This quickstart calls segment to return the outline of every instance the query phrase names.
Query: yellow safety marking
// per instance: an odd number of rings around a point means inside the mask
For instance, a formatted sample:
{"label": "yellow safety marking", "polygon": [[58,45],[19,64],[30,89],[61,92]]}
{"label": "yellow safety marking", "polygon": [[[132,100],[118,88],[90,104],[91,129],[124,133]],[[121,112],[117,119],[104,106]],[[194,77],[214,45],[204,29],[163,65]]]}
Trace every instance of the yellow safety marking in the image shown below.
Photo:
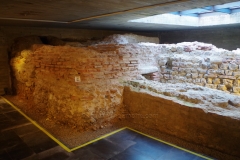
{"label": "yellow safety marking", "polygon": [[128,129],[145,136],[155,140],[166,144],[179,149],[195,155],[206,159],[207,160],[214,160],[210,158],[186,149],[173,144],[167,142],[151,136],[143,133],[134,129],[133,129],[129,127],[124,127],[122,128],[107,134],[95,139],[77,147],[70,149],[62,143],[46,130],[42,127],[35,121],[33,120],[24,113],[9,101],[6,98],[2,97],[5,101],[21,114],[33,124],[41,130],[53,140],[57,143],[64,149],[68,152],[72,152],[73,151],[81,148],[97,141],[107,137],[121,131],[125,129]]}
{"label": "yellow safety marking", "polygon": [[33,120],[29,117],[13,104],[5,98],[4,97],[0,97],[2,98],[10,105],[21,114],[33,124],[47,135],[53,140],[57,143],[64,149],[68,152],[72,152],[73,151],[81,148],[85,146],[90,144],[107,137],[123,130],[127,128],[126,127],[122,128],[107,134],[95,139],[77,147],[70,149],[57,139],[51,134],[37,123],[37,122]]}
{"label": "yellow safety marking", "polygon": [[179,149],[190,153],[200,157],[203,158],[205,158],[207,160],[214,160],[210,158],[194,152],[178,146],[162,140],[149,135],[143,133],[134,129],[127,127],[125,128],[128,129],[138,133],[145,136],[155,140],[166,144]]}
{"label": "yellow safety marking", "polygon": [[38,128],[51,138],[53,140],[57,143],[64,149],[69,152],[71,152],[71,150],[62,143],[47,131],[42,127],[35,121],[30,118],[24,113],[9,101],[5,98],[3,96],[2,98],[10,105],[21,114],[32,123]]}
{"label": "yellow safety marking", "polygon": [[97,141],[107,137],[121,131],[127,128],[128,127],[123,127],[125,128],[122,128],[107,134],[102,136],[98,138],[88,142],[84,144],[79,146],[72,149],[70,150],[72,151],[76,150],[90,144]]}

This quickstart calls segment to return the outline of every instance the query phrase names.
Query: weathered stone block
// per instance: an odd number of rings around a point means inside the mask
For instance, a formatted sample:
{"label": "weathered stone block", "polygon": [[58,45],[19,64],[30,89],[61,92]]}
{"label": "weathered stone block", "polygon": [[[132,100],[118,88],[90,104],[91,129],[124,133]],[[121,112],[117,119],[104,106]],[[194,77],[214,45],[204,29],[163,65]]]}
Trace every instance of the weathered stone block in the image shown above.
{"label": "weathered stone block", "polygon": [[182,53],[184,49],[181,45],[181,47],[179,46],[178,45],[177,50],[178,54],[182,54]]}
{"label": "weathered stone block", "polygon": [[240,93],[240,87],[233,87],[233,92],[236,93]]}
{"label": "weathered stone block", "polygon": [[208,64],[210,63],[202,63],[202,67],[201,65],[202,69],[208,69],[210,65]]}
{"label": "weathered stone block", "polygon": [[213,82],[212,78],[207,78],[207,82],[208,84],[212,84]]}
{"label": "weathered stone block", "polygon": [[169,74],[164,74],[164,79],[169,80],[173,79],[173,76]]}
{"label": "weathered stone block", "polygon": [[199,78],[203,78],[203,74],[199,74],[198,78],[199,76]]}
{"label": "weathered stone block", "polygon": [[233,105],[235,107],[240,107],[240,98],[232,98],[229,100],[229,104]]}
{"label": "weathered stone block", "polygon": [[196,78],[195,81],[195,83],[201,83],[201,79],[200,78]]}
{"label": "weathered stone block", "polygon": [[233,80],[225,79],[223,79],[223,83],[227,88],[228,90],[232,88],[233,86]]}
{"label": "weathered stone block", "polygon": [[199,68],[197,69],[200,74],[206,74],[207,73],[207,69],[203,69]]}
{"label": "weathered stone block", "polygon": [[224,85],[218,85],[217,88],[218,90],[227,91],[227,87]]}
{"label": "weathered stone block", "polygon": [[173,48],[172,46],[170,50],[173,52],[176,52],[177,50],[177,49],[174,45]]}
{"label": "weathered stone block", "polygon": [[229,70],[225,70],[225,75],[230,76],[234,75],[233,74],[233,71]]}
{"label": "weathered stone block", "polygon": [[197,78],[198,77],[198,73],[191,73],[191,78]]}
{"label": "weathered stone block", "polygon": [[167,62],[167,59],[162,59],[158,60],[159,67],[160,66],[165,66]]}
{"label": "weathered stone block", "polygon": [[221,82],[219,78],[215,78],[214,80],[213,78],[213,84],[220,84]]}
{"label": "weathered stone block", "polygon": [[175,67],[179,67],[179,62],[175,61],[172,61],[172,66]]}
{"label": "weathered stone block", "polygon": [[179,67],[186,68],[186,62],[179,62]]}
{"label": "weathered stone block", "polygon": [[187,68],[193,67],[193,63],[191,62],[186,62],[185,65]]}
{"label": "weathered stone block", "polygon": [[225,75],[225,70],[222,70],[220,69],[216,71],[216,73],[221,75]]}
{"label": "weathered stone block", "polygon": [[215,64],[211,63],[210,68],[211,69],[216,69],[214,70],[218,69],[218,64]]}
{"label": "weathered stone block", "polygon": [[191,68],[191,73],[198,73],[198,72],[197,68]]}
{"label": "weathered stone block", "polygon": [[168,81],[165,79],[160,79],[161,84],[162,83],[166,83]]}
{"label": "weathered stone block", "polygon": [[186,78],[189,78],[187,79],[191,78],[191,74],[189,73],[187,73],[186,76]]}
{"label": "weathered stone block", "polygon": [[170,74],[174,76],[177,75],[178,75],[178,71],[170,71]]}
{"label": "weathered stone block", "polygon": [[229,79],[233,80],[237,78],[233,76],[219,75],[218,76],[219,78],[224,79]]}
{"label": "weathered stone block", "polygon": [[234,80],[233,82],[233,86],[238,87],[240,87],[240,80]]}
{"label": "weathered stone block", "polygon": [[238,69],[238,65],[234,63],[230,63],[229,66],[229,70],[234,70]]}
{"label": "weathered stone block", "polygon": [[160,72],[163,73],[167,73],[168,71],[166,68],[166,66],[161,66],[160,68]]}
{"label": "weathered stone block", "polygon": [[180,69],[177,67],[172,67],[172,71],[178,71]]}
{"label": "weathered stone block", "polygon": [[187,84],[188,83],[192,83],[193,81],[193,79],[189,78],[191,79],[186,79]]}
{"label": "weathered stone block", "polygon": [[184,69],[185,73],[191,73],[191,68],[186,68]]}
{"label": "weathered stone block", "polygon": [[204,78],[217,78],[219,76],[216,74],[206,74],[205,73]]}
{"label": "weathered stone block", "polygon": [[222,108],[226,108],[228,105],[228,100],[226,99],[212,99],[211,102],[216,106],[218,106]]}
{"label": "weathered stone block", "polygon": [[207,82],[208,81],[204,78],[201,78],[201,83],[206,84]]}
{"label": "weathered stone block", "polygon": [[233,72],[233,76],[240,76],[240,71],[236,72]]}
{"label": "weathered stone block", "polygon": [[179,73],[185,73],[185,68],[180,68],[178,69]]}
{"label": "weathered stone block", "polygon": [[206,84],[200,83],[196,83],[196,85],[203,86]]}
{"label": "weathered stone block", "polygon": [[213,69],[208,69],[207,72],[209,74],[216,74],[217,71]]}
{"label": "weathered stone block", "polygon": [[222,64],[222,58],[218,57],[220,58],[211,59],[211,63],[213,64],[217,64],[218,65]]}
{"label": "weathered stone block", "polygon": [[213,84],[205,84],[205,87],[212,88],[212,89],[216,89],[216,86]]}
{"label": "weathered stone block", "polygon": [[219,68],[224,70],[228,69],[228,65],[230,64],[227,63],[223,63],[219,65]]}

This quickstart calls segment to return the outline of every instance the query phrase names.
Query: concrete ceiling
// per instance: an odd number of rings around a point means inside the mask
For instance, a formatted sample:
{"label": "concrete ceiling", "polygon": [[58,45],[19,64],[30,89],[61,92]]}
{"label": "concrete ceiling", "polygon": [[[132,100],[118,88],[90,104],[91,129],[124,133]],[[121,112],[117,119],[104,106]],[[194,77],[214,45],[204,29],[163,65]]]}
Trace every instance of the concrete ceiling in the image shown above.
{"label": "concrete ceiling", "polygon": [[165,13],[180,11],[213,5],[224,4],[224,3],[235,2],[236,0],[170,0],[87,0],[89,1],[83,0],[0,0],[0,25],[9,26],[24,26],[47,27],[83,28],[94,29],[128,30],[145,31],[177,30],[178,29],[189,29],[192,27],[167,25],[143,24],[128,22],[130,20]]}

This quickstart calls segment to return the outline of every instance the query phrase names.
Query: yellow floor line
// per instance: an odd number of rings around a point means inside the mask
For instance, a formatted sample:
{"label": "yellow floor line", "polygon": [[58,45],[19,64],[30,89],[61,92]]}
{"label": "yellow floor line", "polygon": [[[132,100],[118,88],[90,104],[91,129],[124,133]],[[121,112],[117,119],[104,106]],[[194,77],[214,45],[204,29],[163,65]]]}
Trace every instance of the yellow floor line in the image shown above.
{"label": "yellow floor line", "polygon": [[122,128],[107,134],[102,136],[98,138],[88,142],[84,144],[79,146],[72,149],[70,150],[73,151],[79,149],[85,146],[97,141],[107,137],[121,131],[127,128],[128,127],[123,127],[125,128]]}
{"label": "yellow floor line", "polygon": [[124,127],[122,128],[107,134],[95,139],[77,147],[70,149],[62,143],[46,130],[42,127],[35,121],[33,120],[24,113],[18,108],[5,98],[4,97],[0,97],[2,98],[10,105],[27,119],[33,124],[37,127],[47,135],[53,140],[57,143],[64,149],[68,152],[72,152],[73,151],[81,148],[97,141],[107,137],[121,131],[125,129],[128,129],[145,136],[155,140],[166,144],[179,149],[190,153],[195,155],[206,159],[207,160],[213,160],[213,159],[206,157],[202,155],[186,149],[164,141],[146,134],[145,134],[141,132],[136,130],[129,127]]}
{"label": "yellow floor line", "polygon": [[126,129],[128,129],[138,133],[145,136],[155,140],[166,144],[176,148],[187,152],[195,155],[199,157],[204,158],[207,160],[214,160],[210,158],[194,152],[178,146],[162,140],[149,135],[148,135],[136,130],[129,127],[126,127]]}
{"label": "yellow floor line", "polygon": [[37,123],[37,122],[33,120],[29,117],[13,104],[5,98],[4,97],[0,97],[3,99],[16,110],[21,114],[33,124],[47,135],[58,144],[64,149],[68,152],[72,152],[73,151],[81,148],[97,141],[107,137],[123,130],[127,128],[126,127],[122,128],[107,134],[95,139],[81,145],[77,147],[70,149],[57,139],[51,134]]}
{"label": "yellow floor line", "polygon": [[42,127],[35,121],[30,118],[24,113],[9,101],[5,98],[3,96],[2,98],[10,105],[21,114],[32,123],[38,128],[51,138],[53,140],[57,143],[64,149],[68,152],[71,152],[71,150],[57,139]]}

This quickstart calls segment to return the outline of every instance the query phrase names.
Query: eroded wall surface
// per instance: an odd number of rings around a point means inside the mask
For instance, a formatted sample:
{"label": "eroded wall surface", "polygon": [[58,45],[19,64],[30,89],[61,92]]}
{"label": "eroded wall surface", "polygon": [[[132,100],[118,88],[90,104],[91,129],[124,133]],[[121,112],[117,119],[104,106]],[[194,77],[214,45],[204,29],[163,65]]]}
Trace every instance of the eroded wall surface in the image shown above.
{"label": "eroded wall surface", "polygon": [[[166,83],[190,83],[238,95],[240,94],[240,81],[239,77],[240,73],[240,54],[239,50],[233,51],[228,51],[223,49],[219,49],[212,45],[196,42],[191,43],[167,44],[163,44],[143,43],[144,37],[129,34],[125,36],[119,35],[110,36],[103,41],[85,47],[81,44],[76,44],[67,43],[62,46],[43,45],[39,37],[28,37],[28,39],[20,39],[13,50],[12,55],[11,65],[13,69],[13,83],[17,96],[21,99],[29,101],[29,106],[34,106],[39,113],[48,119],[62,123],[67,123],[75,127],[85,128],[90,126],[94,129],[106,125],[123,111],[122,102],[123,82],[136,79],[144,79],[143,75],[149,79]],[[217,106],[226,108],[228,104],[229,99],[212,102]],[[196,103],[201,102],[201,97],[198,99],[188,95],[182,97],[184,98],[196,100]],[[147,40],[156,41],[156,38],[147,38]],[[28,42],[27,44],[21,45],[21,42]]]}
{"label": "eroded wall surface", "polygon": [[[9,63],[10,59],[8,56],[8,52],[10,52],[12,44],[14,43],[14,39],[21,37],[36,35],[37,36],[53,36],[66,40],[85,41],[98,40],[110,35],[120,33],[126,33],[122,31],[99,30],[77,29],[54,28],[49,28],[27,27],[5,26],[0,26],[0,80],[0,95],[7,93],[7,94],[11,94],[11,89],[10,68]],[[151,36],[153,37],[157,37],[157,33],[145,33],[143,32],[138,34]]]}
{"label": "eroded wall surface", "polygon": [[198,85],[220,90],[233,94],[240,95],[240,50],[229,51],[224,49],[220,49],[210,44],[207,44],[196,42],[191,43],[187,42],[175,44],[166,44],[162,45],[161,52],[157,57],[160,74],[160,82],[165,83],[192,83]]}
{"label": "eroded wall surface", "polygon": [[28,102],[27,110],[33,110],[50,121],[66,124],[70,126],[76,127],[80,130],[94,129],[102,128],[108,125],[115,118],[121,115],[123,108],[122,104],[123,82],[128,80],[135,79],[140,75],[139,66],[144,65],[146,66],[157,65],[157,61],[153,58],[155,54],[159,53],[161,47],[157,45],[151,46],[140,44],[127,44],[123,45],[109,44],[102,44],[85,47],[59,46],[54,46],[38,44],[29,49],[20,50],[11,61],[11,65],[13,69],[15,82],[14,81],[17,97],[20,99]]}

